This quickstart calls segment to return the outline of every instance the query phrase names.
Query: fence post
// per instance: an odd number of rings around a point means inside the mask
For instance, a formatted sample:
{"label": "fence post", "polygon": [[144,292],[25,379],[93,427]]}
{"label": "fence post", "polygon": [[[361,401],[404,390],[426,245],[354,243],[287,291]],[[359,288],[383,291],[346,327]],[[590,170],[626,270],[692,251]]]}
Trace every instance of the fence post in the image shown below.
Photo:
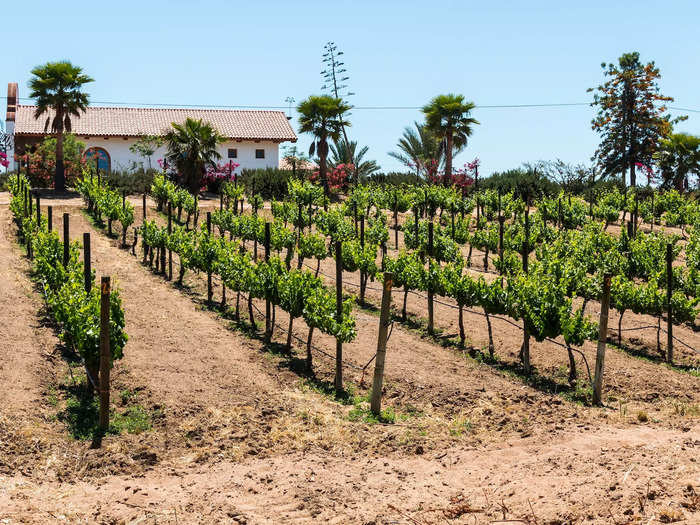
{"label": "fence post", "polygon": [[668,363],[673,364],[673,334],[672,311],[672,303],[671,305],[673,282],[672,283],[673,276],[672,272],[673,252],[673,247],[671,243],[668,242],[666,252],[667,280],[667,295],[666,299],[667,307],[667,348],[666,359]]}
{"label": "fence post", "polygon": [[85,291],[89,294],[91,290],[92,281],[91,262],[91,246],[90,233],[86,232],[83,235],[83,247],[84,255],[83,259],[84,273],[84,283]]}
{"label": "fence post", "polygon": [[[168,280],[172,280],[173,262],[172,254],[172,250],[168,247]],[[168,223],[167,228],[168,236],[172,235],[172,206],[171,202],[168,202]]]}
{"label": "fence post", "polygon": [[[266,297],[265,304],[265,342],[269,344],[272,332],[273,331],[271,315],[271,305],[270,300]],[[264,225],[264,258],[265,262],[269,262],[270,254],[270,249],[271,229],[270,222],[266,221]]]}
{"label": "fence post", "polygon": [[99,377],[100,399],[100,414],[99,421],[101,432],[106,432],[109,426],[110,381],[111,356],[110,345],[110,276],[102,276],[101,282],[100,323],[100,372]]}
{"label": "fence post", "polygon": [[48,231],[51,232],[52,230],[52,206],[48,206],[47,209],[47,213]]}
{"label": "fence post", "polygon": [[41,228],[41,218],[40,201],[40,197],[38,194],[36,197],[36,210],[37,224],[39,228],[40,230]]}
{"label": "fence post", "polygon": [[393,276],[391,272],[384,272],[384,278],[383,289],[377,347],[371,397],[371,411],[376,415],[381,414],[381,402],[386,351],[388,336],[388,331],[390,324],[390,308],[392,296]]}
{"label": "fence post", "polygon": [[142,217],[144,223],[146,220],[147,213],[146,202],[146,193],[144,192],[142,196]]}
{"label": "fence post", "polygon": [[[427,287],[428,311],[428,323],[427,330],[430,335],[433,335],[434,329],[434,302],[432,285],[431,287],[430,283]],[[428,258],[429,272],[433,254],[433,247],[434,225],[431,219],[428,223]]]}
{"label": "fence post", "polygon": [[[342,323],[343,307],[342,278],[342,243],[336,240],[335,247],[336,273],[336,322]],[[336,392],[342,392],[343,388],[342,357],[342,342],[336,337],[336,362],[335,379],[334,384]]]}
{"label": "fence post", "polygon": [[69,214],[64,212],[63,217],[63,264],[64,268],[68,266],[69,258],[69,247],[70,243],[69,234]]}
{"label": "fence post", "polygon": [[603,293],[601,304],[601,309],[599,325],[599,335],[597,347],[597,351],[595,369],[595,375],[593,389],[593,403],[597,405],[601,405],[605,354],[606,349],[608,322],[608,317],[610,301],[610,286],[611,274],[604,274]]}

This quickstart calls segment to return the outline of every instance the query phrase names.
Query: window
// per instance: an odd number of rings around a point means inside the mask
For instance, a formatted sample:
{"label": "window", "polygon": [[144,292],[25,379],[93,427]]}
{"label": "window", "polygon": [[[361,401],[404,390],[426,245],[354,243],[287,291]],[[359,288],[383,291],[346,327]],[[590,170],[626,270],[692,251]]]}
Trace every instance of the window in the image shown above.
{"label": "window", "polygon": [[255,152],[255,158],[258,159],[264,159],[265,157],[265,150],[263,149],[256,149]]}
{"label": "window", "polygon": [[233,159],[237,158],[237,149],[235,148],[229,148],[228,151],[228,157],[229,159]]}
{"label": "window", "polygon": [[111,166],[111,160],[107,151],[100,147],[90,147],[85,151],[84,156],[88,165],[94,167],[96,163],[99,171],[105,173],[109,173]]}

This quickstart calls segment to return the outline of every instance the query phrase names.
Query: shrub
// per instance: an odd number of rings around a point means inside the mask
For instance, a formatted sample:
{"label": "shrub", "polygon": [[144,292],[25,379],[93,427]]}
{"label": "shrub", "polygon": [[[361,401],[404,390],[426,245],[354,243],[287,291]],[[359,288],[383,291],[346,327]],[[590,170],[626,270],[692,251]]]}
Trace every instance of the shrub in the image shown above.
{"label": "shrub", "polygon": [[259,194],[266,200],[274,199],[279,200],[286,198],[288,191],[288,184],[292,177],[292,171],[273,168],[267,168],[263,169],[243,169],[239,178],[239,183],[243,185],[248,195]]}
{"label": "shrub", "polygon": [[155,175],[158,171],[154,169],[147,169],[140,168],[131,171],[123,170],[113,170],[106,175],[105,178],[108,185],[119,193],[125,192],[128,194],[139,194],[149,191]]}

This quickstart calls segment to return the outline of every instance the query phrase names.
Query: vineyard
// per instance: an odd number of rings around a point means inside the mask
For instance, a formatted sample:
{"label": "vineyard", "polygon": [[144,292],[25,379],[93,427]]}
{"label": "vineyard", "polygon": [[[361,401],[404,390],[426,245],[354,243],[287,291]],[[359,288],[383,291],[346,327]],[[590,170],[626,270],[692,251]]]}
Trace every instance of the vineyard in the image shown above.
{"label": "vineyard", "polygon": [[[224,184],[219,195],[194,196],[159,174],[147,194],[127,197],[86,170],[75,186],[82,200],[40,200],[22,175],[12,179],[4,234],[27,259],[21,270],[38,302],[34,310],[47,314],[46,338],[56,337],[66,357],[42,366],[53,371],[40,388],[55,395],[59,421],[77,441],[38,440],[24,453],[16,449],[6,471],[29,462],[35,470],[60,453],[60,477],[78,469],[76,480],[111,475],[106,492],[117,495],[128,482],[119,475],[134,470],[155,486],[159,467],[170,463],[198,487],[206,478],[247,488],[233,503],[214,492],[189,496],[189,506],[203,512],[198,497],[216,501],[210,520],[257,523],[252,509],[271,469],[280,474],[265,494],[280,497],[281,509],[264,516],[271,522],[351,516],[353,504],[364,516],[409,523],[457,522],[522,523],[634,522],[652,516],[693,520],[700,508],[691,473],[696,460],[700,373],[700,204],[676,191],[612,190],[583,197],[563,193],[555,197],[491,190],[469,191],[433,185],[358,185],[339,201],[330,201],[316,184],[291,180],[285,200],[268,200],[234,182]],[[109,430],[101,451],[86,457],[79,451],[97,430],[96,401],[89,391],[100,392],[100,291],[96,276],[110,275],[115,283],[109,298],[109,342],[113,397]],[[388,470],[417,472],[393,503],[373,512],[361,504],[372,489],[353,495],[331,473],[344,470],[357,481]],[[573,463],[574,476],[555,491],[530,470],[538,453],[565,479]],[[434,471],[444,486],[426,511],[420,480]],[[575,490],[596,474],[600,449],[612,451],[602,483]],[[483,473],[497,470],[506,442],[519,459],[488,481]],[[178,492],[171,486],[161,508],[148,511],[160,522],[178,522],[165,506]],[[288,500],[298,471],[310,480],[302,501]],[[372,382],[382,364],[381,410],[374,405]],[[474,468],[475,478],[452,484],[457,472]],[[586,511],[593,501],[613,501],[611,509]],[[557,457],[555,443],[566,442],[571,455]],[[126,519],[136,507],[126,505],[113,519]],[[651,445],[659,447],[650,465],[643,458]],[[87,507],[70,498],[78,516],[86,515]],[[531,502],[530,484],[545,498]],[[7,421],[0,421],[1,436],[10,436]],[[32,442],[25,434],[8,438],[19,443]],[[47,417],[40,428],[59,428]],[[382,298],[387,289],[392,293],[392,307]],[[88,413],[93,426],[78,423]],[[567,440],[583,432],[584,441]]]}

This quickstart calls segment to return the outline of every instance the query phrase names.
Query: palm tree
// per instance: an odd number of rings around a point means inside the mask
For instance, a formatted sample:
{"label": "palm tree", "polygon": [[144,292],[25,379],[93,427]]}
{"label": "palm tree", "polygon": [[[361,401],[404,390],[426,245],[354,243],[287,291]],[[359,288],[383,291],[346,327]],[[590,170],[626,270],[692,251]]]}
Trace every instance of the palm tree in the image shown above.
{"label": "palm tree", "polygon": [[202,178],[206,172],[207,167],[214,166],[221,156],[215,148],[225,140],[210,123],[203,123],[202,119],[197,120],[189,118],[182,124],[172,123],[172,129],[166,133],[164,139],[167,146],[166,160],[176,167],[181,178],[181,183],[195,196],[201,188]]}
{"label": "palm tree", "polygon": [[329,151],[329,139],[335,141],[339,139],[343,126],[350,126],[349,122],[342,117],[351,107],[341,99],[325,95],[320,96],[312,95],[298,105],[297,110],[300,115],[299,120],[301,133],[309,133],[313,135],[314,139],[310,146],[309,156],[313,156],[316,151],[319,161],[319,177],[322,183],[325,194],[329,195],[329,190],[327,178],[327,159]]}
{"label": "palm tree", "polygon": [[444,138],[445,145],[445,182],[449,181],[452,174],[452,162],[455,147],[460,148],[466,146],[468,137],[472,135],[472,125],[480,124],[478,121],[470,116],[475,106],[474,102],[465,102],[463,95],[448,94],[435,96],[422,110],[425,115],[427,127],[437,135]]}
{"label": "palm tree", "polygon": [[368,145],[357,150],[357,141],[352,141],[346,142],[343,138],[330,146],[332,156],[331,163],[334,166],[346,163],[348,158],[354,167],[354,180],[356,184],[361,177],[367,177],[376,172],[380,169],[379,165],[373,160],[363,160],[368,151]]}
{"label": "palm tree", "polygon": [[56,159],[54,183],[54,187],[57,192],[65,192],[65,177],[63,157],[63,145],[64,131],[70,133],[72,129],[71,116],[79,117],[87,108],[89,101],[88,95],[79,90],[84,85],[94,80],[83,72],[82,68],[74,65],[67,61],[46,63],[31,70],[32,77],[28,83],[31,90],[30,97],[36,100],[35,118],[40,118],[43,114],[47,115],[44,127],[45,132],[50,128],[52,133],[56,134]]}
{"label": "palm tree", "polygon": [[414,121],[415,130],[410,126],[405,128],[403,133],[397,144],[400,152],[388,152],[389,156],[393,157],[411,169],[415,169],[417,176],[425,175],[426,177],[433,164],[438,170],[444,166],[444,152],[441,146],[441,142],[433,132],[424,125]]}
{"label": "palm tree", "polygon": [[688,175],[693,174],[700,175],[700,137],[684,133],[673,133],[667,138],[660,140],[660,150],[654,153],[653,157],[660,169],[663,180],[663,186],[668,187],[672,186],[679,190],[688,189]]}

